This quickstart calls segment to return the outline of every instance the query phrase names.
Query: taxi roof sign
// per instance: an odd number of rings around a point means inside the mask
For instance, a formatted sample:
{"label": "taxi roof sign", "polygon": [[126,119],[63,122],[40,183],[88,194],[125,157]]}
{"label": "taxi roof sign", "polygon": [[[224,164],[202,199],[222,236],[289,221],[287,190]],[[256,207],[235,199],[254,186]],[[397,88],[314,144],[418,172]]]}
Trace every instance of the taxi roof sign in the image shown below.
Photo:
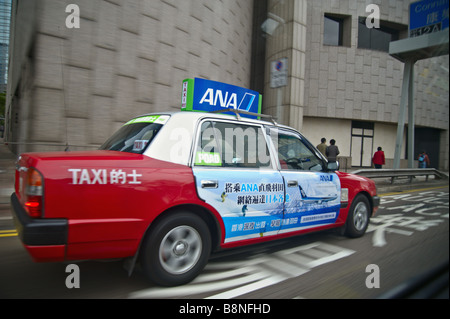
{"label": "taxi roof sign", "polygon": [[[262,97],[258,92],[244,88],[224,83],[198,78],[193,79],[184,79],[182,87],[182,101],[181,110],[186,111],[194,111],[203,112],[220,111],[230,109],[239,110],[254,114],[241,114],[245,117],[252,118],[258,118],[257,114],[261,114]],[[226,114],[233,114],[233,112],[223,112]]]}

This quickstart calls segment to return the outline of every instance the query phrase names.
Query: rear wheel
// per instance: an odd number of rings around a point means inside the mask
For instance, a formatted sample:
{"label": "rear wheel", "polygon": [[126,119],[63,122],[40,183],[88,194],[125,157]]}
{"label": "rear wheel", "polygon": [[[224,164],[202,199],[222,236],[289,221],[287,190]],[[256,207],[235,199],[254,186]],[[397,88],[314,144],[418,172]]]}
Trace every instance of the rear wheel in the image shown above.
{"label": "rear wheel", "polygon": [[145,273],[149,279],[157,284],[165,286],[173,286],[185,284],[193,280],[203,269],[209,258],[211,247],[211,241],[209,229],[204,221],[199,217],[194,214],[187,212],[179,212],[170,215],[157,222],[155,226],[151,228],[149,233],[145,239],[141,251],[141,262]]}
{"label": "rear wheel", "polygon": [[349,210],[346,223],[346,235],[350,237],[355,238],[363,236],[366,231],[369,224],[370,218],[370,205],[368,200],[366,196],[359,194],[354,199]]}

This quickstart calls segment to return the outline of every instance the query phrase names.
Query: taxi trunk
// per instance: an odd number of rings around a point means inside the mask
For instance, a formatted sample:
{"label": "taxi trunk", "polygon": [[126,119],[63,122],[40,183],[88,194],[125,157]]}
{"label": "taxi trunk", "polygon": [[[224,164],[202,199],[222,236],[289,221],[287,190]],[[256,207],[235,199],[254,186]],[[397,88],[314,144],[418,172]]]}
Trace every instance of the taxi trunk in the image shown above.
{"label": "taxi trunk", "polygon": [[[22,242],[36,261],[54,261],[88,259],[120,258],[134,255],[149,224],[159,213],[183,198],[180,193],[190,197],[196,197],[192,173],[187,167],[161,161],[139,154],[110,151],[78,152],[30,153],[21,155],[17,163],[15,191],[11,198],[16,227]],[[166,185],[167,176],[172,176],[174,181],[179,181],[178,186],[162,195],[160,189]]]}

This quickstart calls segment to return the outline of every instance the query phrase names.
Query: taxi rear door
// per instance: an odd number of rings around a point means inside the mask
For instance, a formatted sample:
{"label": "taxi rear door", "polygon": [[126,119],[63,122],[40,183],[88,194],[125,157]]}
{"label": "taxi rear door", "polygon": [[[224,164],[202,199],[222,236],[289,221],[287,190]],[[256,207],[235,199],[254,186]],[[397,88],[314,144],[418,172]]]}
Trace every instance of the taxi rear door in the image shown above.
{"label": "taxi rear door", "polygon": [[199,197],[215,208],[221,216],[225,227],[225,243],[277,234],[281,226],[284,206],[284,183],[283,178],[271,159],[267,145],[268,141],[262,126],[223,120],[206,120],[200,126],[192,165]]}

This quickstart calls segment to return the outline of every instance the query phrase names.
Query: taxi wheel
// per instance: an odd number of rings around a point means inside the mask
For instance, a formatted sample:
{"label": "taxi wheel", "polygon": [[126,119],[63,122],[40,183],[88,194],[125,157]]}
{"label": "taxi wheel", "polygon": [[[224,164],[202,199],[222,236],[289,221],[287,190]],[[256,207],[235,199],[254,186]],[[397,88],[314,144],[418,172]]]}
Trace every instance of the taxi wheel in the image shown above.
{"label": "taxi wheel", "polygon": [[151,228],[143,243],[141,251],[141,264],[146,275],[150,280],[159,285],[166,286],[175,286],[184,284],[190,282],[201,272],[208,261],[211,249],[211,241],[209,229],[205,222],[199,217],[194,214],[186,212],[178,212],[168,216],[157,222],[155,226]]}
{"label": "taxi wheel", "polygon": [[366,196],[359,194],[354,199],[349,210],[347,218],[346,227],[346,235],[350,237],[355,238],[363,236],[369,224],[370,218],[370,205],[368,200]]}

